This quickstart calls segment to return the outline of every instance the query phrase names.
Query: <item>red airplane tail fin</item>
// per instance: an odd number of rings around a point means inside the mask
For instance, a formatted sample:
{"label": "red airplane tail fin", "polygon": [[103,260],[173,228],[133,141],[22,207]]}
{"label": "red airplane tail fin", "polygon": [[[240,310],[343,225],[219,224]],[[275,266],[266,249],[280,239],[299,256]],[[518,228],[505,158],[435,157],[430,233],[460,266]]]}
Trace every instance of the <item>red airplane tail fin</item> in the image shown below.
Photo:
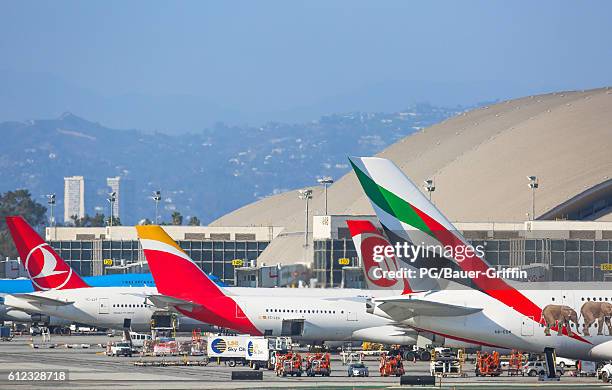
{"label": "red airplane tail fin", "polygon": [[152,225],[136,226],[138,236],[158,291],[162,295],[175,298],[195,304],[195,308],[188,310],[179,304],[175,306],[179,312],[201,321],[252,335],[262,335],[261,331],[256,328],[233,297],[211,280],[200,268],[160,226]]}
{"label": "red airplane tail fin", "polygon": [[209,278],[160,226],[154,225],[136,226],[139,239],[159,293],[164,295],[192,301],[222,297],[226,295],[224,291]]}
{"label": "red airplane tail fin", "polygon": [[35,291],[71,289],[89,287],[55,251],[51,246],[47,244],[21,216],[8,216],[6,222],[9,230],[18,251],[22,264],[26,270],[33,285]]}
{"label": "red airplane tail fin", "polygon": [[406,277],[396,278],[390,278],[381,276],[380,271],[397,271],[402,268],[395,256],[387,256],[380,253],[381,259],[375,259],[375,249],[392,246],[388,239],[368,220],[347,220],[346,222],[353,240],[359,258],[360,258],[366,281],[369,289],[390,289],[401,290],[403,294],[408,294],[412,292],[409,281]]}

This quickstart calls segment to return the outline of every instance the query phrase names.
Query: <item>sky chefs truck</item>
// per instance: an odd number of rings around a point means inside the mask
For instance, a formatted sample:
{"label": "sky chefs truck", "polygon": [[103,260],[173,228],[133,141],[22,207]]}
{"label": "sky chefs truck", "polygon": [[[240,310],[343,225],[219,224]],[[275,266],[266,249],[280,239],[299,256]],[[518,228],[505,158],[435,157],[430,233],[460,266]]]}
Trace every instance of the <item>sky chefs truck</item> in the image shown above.
{"label": "sky chefs truck", "polygon": [[253,369],[257,370],[260,368],[269,369],[270,367],[269,360],[270,362],[270,356],[269,341],[263,337],[259,338],[255,338],[251,337],[247,342],[247,350],[246,359],[248,363]]}
{"label": "sky chefs truck", "polygon": [[207,350],[209,361],[215,361],[224,362],[231,367],[233,367],[239,364],[244,365],[248,365],[255,369],[264,368],[268,366],[269,354],[268,341],[263,337],[255,337],[247,335],[227,336],[223,335],[213,335],[208,337]]}
{"label": "sky chefs truck", "polygon": [[266,338],[259,336],[239,335],[235,336],[225,335],[211,335],[207,337],[207,353],[209,360],[221,362],[222,361],[232,367],[238,364],[247,365],[255,369],[263,368],[274,369],[276,362],[276,357],[278,353],[282,354],[291,349],[291,339],[287,337]]}

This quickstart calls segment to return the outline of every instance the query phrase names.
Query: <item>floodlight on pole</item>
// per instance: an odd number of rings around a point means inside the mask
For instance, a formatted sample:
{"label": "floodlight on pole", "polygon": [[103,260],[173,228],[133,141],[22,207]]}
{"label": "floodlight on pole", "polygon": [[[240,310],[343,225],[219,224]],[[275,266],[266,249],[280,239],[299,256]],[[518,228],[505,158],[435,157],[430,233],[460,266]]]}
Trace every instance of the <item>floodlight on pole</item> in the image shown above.
{"label": "floodlight on pole", "polygon": [[423,182],[425,183],[424,187],[428,193],[429,197],[430,202],[432,198],[432,192],[434,192],[436,188],[435,185],[434,181],[432,179],[428,179]]}
{"label": "floodlight on pole", "polygon": [[323,185],[324,187],[325,208],[325,215],[328,215],[328,204],[327,191],[328,185],[330,185],[334,183],[334,181],[331,177],[327,176],[317,180],[319,184]]}
{"label": "floodlight on pole", "polygon": [[50,218],[51,227],[53,227],[54,233],[54,239],[58,238],[57,237],[56,230],[55,213],[54,215],[55,210],[56,200],[56,194],[48,194],[46,196],[48,200],[47,202],[50,208],[51,217]]}
{"label": "floodlight on pole", "polygon": [[309,211],[309,200],[312,199],[312,190],[310,189],[299,190],[299,198],[303,200],[305,200],[305,229],[304,236],[305,238],[304,247],[308,247],[308,231],[309,223],[308,219]]}
{"label": "floodlight on pole", "polygon": [[108,194],[109,196],[107,199],[110,205],[110,215],[109,224],[112,230],[114,215],[114,204],[116,201],[116,192],[112,192]]}
{"label": "floodlight on pole", "polygon": [[529,181],[528,187],[531,188],[532,192],[532,201],[531,220],[535,220],[535,190],[540,187],[538,181],[537,177],[532,175],[533,176],[526,176]]}
{"label": "floodlight on pole", "polygon": [[155,202],[155,217],[154,224],[158,224],[158,205],[162,198],[161,197],[161,191],[159,190],[155,191],[154,190],[152,198]]}

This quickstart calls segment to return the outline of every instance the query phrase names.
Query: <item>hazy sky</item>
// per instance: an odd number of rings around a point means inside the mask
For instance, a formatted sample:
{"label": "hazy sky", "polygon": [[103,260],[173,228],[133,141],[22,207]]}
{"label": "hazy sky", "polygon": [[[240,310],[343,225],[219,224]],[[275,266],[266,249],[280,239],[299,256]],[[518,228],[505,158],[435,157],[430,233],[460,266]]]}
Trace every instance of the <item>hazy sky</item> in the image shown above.
{"label": "hazy sky", "polygon": [[[267,116],[293,119],[290,113],[311,115],[341,109],[397,109],[410,100],[426,100],[436,103],[469,103],[471,99],[505,97],[555,89],[588,88],[612,84],[612,2],[578,1],[333,1],[115,1],[1,1],[0,6],[0,71],[5,71],[5,81],[14,82],[18,75],[37,74],[26,78],[48,77],[105,98],[136,95],[154,99],[182,94],[185,99],[198,98],[227,110],[224,120],[236,113],[236,119],[261,120]],[[139,125],[126,114],[97,113],[92,107],[91,115],[99,115],[116,125]],[[403,91],[415,81],[420,85],[410,94],[402,95]],[[13,107],[21,115],[48,115]],[[79,98],[63,96],[62,87],[58,87],[57,101]]]}

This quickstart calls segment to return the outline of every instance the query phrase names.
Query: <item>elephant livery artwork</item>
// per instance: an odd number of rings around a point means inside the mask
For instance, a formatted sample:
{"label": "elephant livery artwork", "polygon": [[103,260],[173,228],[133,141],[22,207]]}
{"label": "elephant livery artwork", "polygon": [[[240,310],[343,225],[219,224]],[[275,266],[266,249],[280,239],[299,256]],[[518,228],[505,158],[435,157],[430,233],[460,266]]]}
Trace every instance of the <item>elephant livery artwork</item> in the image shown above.
{"label": "elephant livery artwork", "polygon": [[584,319],[583,332],[584,336],[590,336],[589,329],[595,321],[598,321],[598,331],[597,335],[603,335],[603,329],[604,321],[608,328],[608,334],[612,336],[612,326],[609,318],[612,316],[612,303],[604,302],[587,301],[581,308],[581,315]]}
{"label": "elephant livery artwork", "polygon": [[546,326],[544,331],[546,336],[550,336],[550,329],[555,326],[557,326],[557,334],[562,336],[562,328],[565,326],[568,336],[572,337],[573,333],[571,327],[570,321],[574,323],[576,328],[576,332],[579,333],[578,328],[578,318],[576,311],[569,306],[561,305],[547,305],[542,311],[542,318],[544,321]]}

